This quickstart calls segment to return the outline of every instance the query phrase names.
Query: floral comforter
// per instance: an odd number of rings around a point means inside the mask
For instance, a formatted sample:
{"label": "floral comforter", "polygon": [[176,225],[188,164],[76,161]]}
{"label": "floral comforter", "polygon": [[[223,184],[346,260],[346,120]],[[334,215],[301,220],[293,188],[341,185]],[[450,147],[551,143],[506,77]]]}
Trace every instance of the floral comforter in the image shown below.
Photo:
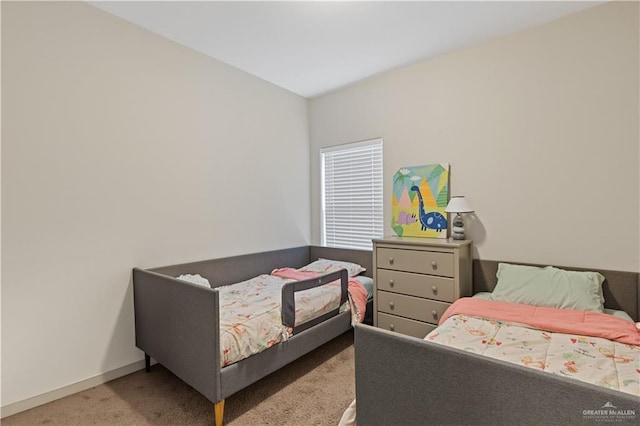
{"label": "floral comforter", "polygon": [[425,337],[426,340],[537,369],[551,373],[573,378],[601,386],[640,396],[640,346],[634,344],[622,343],[604,338],[577,334],[553,332],[530,327],[522,323],[505,320],[484,318],[461,313],[457,313],[445,319],[440,326]]}
{"label": "floral comforter", "polygon": [[[241,360],[288,339],[293,331],[282,324],[281,309],[282,288],[284,284],[293,280],[270,275],[261,275],[249,280],[227,286],[219,287],[221,366],[225,366]],[[296,293],[295,298],[297,326],[333,310],[339,306],[341,295],[340,283],[336,282]],[[348,303],[341,307],[341,311],[349,309]]]}

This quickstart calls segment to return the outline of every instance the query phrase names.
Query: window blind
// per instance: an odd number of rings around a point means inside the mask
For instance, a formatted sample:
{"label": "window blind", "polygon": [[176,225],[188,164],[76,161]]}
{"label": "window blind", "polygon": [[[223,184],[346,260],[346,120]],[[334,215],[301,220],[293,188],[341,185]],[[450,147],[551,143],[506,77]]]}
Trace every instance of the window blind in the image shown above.
{"label": "window blind", "polygon": [[382,138],[367,141],[321,149],[323,230],[322,235],[323,245],[334,247],[372,250],[372,238],[383,237],[383,203]]}

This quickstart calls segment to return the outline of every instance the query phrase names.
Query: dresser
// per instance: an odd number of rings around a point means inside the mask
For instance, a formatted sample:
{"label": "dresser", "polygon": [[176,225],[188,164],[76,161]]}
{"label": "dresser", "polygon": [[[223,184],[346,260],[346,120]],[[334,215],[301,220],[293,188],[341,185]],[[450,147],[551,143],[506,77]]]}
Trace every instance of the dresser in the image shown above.
{"label": "dresser", "polygon": [[436,327],[440,318],[446,309],[458,298],[472,295],[472,257],[470,240],[462,240],[398,237],[388,237],[373,240],[374,294],[374,326],[416,337],[423,338]]}

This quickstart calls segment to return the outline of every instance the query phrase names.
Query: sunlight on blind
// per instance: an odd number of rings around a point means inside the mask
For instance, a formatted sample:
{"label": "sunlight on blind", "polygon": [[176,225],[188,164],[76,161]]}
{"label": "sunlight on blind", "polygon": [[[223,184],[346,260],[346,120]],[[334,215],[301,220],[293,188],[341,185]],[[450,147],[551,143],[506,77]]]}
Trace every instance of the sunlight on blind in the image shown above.
{"label": "sunlight on blind", "polygon": [[372,250],[371,239],[383,237],[382,138],[367,141],[321,149],[323,229],[322,235],[323,245],[334,247]]}

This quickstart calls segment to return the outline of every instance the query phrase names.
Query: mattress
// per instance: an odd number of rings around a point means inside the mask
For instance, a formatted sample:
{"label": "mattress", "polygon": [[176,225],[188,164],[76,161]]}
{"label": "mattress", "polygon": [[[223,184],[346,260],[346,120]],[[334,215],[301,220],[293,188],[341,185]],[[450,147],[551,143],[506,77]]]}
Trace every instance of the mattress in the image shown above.
{"label": "mattress", "polygon": [[[289,338],[293,331],[282,324],[281,309],[282,288],[284,284],[293,280],[270,275],[261,275],[249,280],[219,288],[221,366],[226,366],[251,356]],[[295,293],[296,319],[296,327],[339,307],[341,295],[340,282],[336,282]],[[346,303],[340,307],[341,311],[347,311],[350,307]],[[359,282],[361,277],[355,277]]]}
{"label": "mattress", "polygon": [[426,336],[425,340],[494,358],[601,386],[640,396],[640,346],[616,342],[604,338],[546,331],[507,321],[492,320],[468,315],[458,314],[448,318],[438,327]]}

